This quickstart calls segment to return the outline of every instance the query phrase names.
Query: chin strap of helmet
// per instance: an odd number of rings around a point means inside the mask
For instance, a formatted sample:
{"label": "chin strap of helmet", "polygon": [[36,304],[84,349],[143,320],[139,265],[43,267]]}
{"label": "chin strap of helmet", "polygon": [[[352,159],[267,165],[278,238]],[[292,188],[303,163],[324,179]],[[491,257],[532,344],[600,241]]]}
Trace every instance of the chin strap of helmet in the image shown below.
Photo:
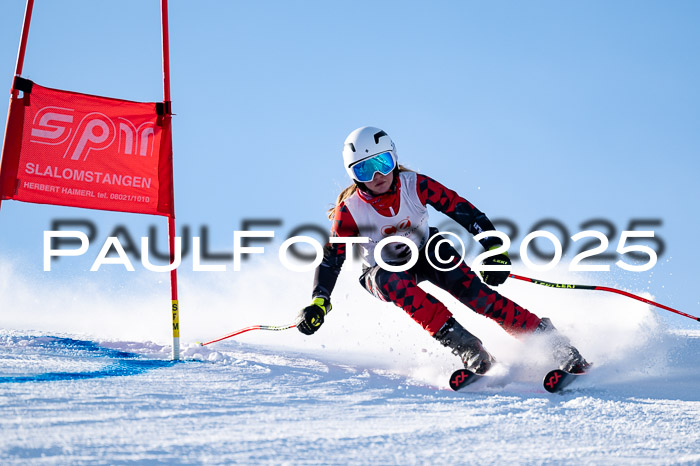
{"label": "chin strap of helmet", "polygon": [[353,180],[358,189],[359,189],[366,193],[370,193],[369,189],[367,188],[365,184],[356,180]]}

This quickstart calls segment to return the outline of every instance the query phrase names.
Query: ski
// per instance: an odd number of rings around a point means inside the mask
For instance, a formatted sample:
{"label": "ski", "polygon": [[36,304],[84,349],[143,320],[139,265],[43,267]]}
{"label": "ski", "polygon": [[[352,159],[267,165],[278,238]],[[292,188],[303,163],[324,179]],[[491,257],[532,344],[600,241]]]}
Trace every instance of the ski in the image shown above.
{"label": "ski", "polygon": [[543,385],[546,390],[551,393],[557,393],[562,391],[566,387],[576,380],[580,376],[587,374],[585,373],[571,373],[560,369],[556,369],[547,373],[543,381]]}
{"label": "ski", "polygon": [[477,381],[483,377],[483,376],[466,369],[458,369],[451,375],[449,385],[455,392]]}

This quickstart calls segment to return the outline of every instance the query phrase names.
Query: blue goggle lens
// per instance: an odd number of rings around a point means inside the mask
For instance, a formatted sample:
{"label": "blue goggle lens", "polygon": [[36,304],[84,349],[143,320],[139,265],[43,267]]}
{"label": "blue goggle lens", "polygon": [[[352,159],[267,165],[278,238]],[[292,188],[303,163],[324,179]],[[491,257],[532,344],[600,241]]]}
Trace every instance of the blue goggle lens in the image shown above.
{"label": "blue goggle lens", "polygon": [[360,161],[351,167],[356,179],[361,182],[370,182],[373,178],[375,173],[379,172],[383,175],[387,175],[395,168],[395,164],[390,152],[384,152],[367,159]]}

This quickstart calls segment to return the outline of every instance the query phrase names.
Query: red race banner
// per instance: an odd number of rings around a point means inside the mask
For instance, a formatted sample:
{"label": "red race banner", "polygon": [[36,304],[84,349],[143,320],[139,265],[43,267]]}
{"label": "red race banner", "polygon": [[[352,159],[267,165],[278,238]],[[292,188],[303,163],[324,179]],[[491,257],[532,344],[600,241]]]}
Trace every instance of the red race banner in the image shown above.
{"label": "red race banner", "polygon": [[15,89],[24,92],[21,98],[16,91],[11,100],[0,171],[0,194],[2,198],[27,202],[126,212],[174,216],[172,185],[172,153],[170,116],[161,103],[141,103],[45,88],[21,78],[15,78]]}

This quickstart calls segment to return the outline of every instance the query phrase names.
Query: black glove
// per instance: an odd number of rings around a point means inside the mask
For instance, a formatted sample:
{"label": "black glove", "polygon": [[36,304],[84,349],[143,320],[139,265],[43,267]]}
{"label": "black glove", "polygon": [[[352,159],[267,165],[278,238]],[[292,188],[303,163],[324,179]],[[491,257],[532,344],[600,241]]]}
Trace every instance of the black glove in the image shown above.
{"label": "black glove", "polygon": [[315,297],[312,304],[302,309],[297,318],[296,324],[299,331],[304,334],[311,335],[317,331],[324,322],[324,316],[330,311],[332,307],[328,298],[320,297]]}
{"label": "black glove", "polygon": [[[509,271],[481,271],[480,273],[485,283],[491,286],[497,286],[505,282],[509,275]],[[501,254],[489,257],[483,261],[483,265],[505,265],[510,266],[511,262],[506,252]],[[490,249],[496,248],[501,246],[494,246]]]}

